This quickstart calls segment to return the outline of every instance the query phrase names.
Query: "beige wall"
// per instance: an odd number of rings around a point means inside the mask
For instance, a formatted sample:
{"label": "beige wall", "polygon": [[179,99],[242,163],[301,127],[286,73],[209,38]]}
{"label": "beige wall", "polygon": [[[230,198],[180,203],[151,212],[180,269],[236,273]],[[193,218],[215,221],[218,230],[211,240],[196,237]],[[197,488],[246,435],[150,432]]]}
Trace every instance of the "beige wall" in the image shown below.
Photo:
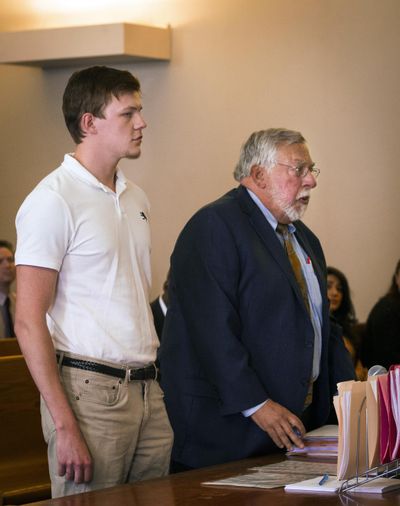
{"label": "beige wall", "polygon": [[[161,286],[176,237],[185,222],[198,207],[222,194],[234,185],[231,175],[241,144],[253,130],[274,126],[283,126],[301,130],[309,142],[311,153],[322,172],[305,220],[321,239],[328,262],[348,274],[359,319],[364,320],[371,306],[387,287],[400,251],[399,203],[400,175],[400,144],[398,137],[400,74],[399,62],[400,30],[400,1],[393,0],[106,0],[95,2],[69,2],[37,0],[2,0],[0,7],[0,29],[5,30],[119,21],[173,26],[173,60],[169,63],[146,63],[124,66],[140,78],[143,89],[144,113],[148,123],[141,160],[121,163],[127,174],[146,190],[152,203],[154,295]],[[63,88],[73,68],[44,71],[26,67],[0,66],[0,124],[1,160],[0,195],[2,206],[0,217],[0,236],[15,239],[14,216],[21,201],[39,179],[58,165],[64,153],[73,147],[64,127],[60,109]],[[94,10],[79,11],[79,5],[97,4]]]}

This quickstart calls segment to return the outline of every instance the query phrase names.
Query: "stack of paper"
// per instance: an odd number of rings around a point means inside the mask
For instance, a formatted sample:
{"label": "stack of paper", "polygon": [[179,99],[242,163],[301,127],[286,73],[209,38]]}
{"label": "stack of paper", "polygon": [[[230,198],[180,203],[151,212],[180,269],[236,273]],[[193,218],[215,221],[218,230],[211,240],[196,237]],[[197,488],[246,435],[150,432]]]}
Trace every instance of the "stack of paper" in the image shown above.
{"label": "stack of paper", "polygon": [[339,424],[338,453],[338,459],[337,476],[339,480],[347,479],[365,472],[368,468],[368,463],[366,449],[366,382],[358,381],[347,381],[338,384],[338,395],[334,399],[334,404]]}
{"label": "stack of paper", "polygon": [[[334,492],[339,490],[343,483],[351,492],[376,493],[381,493],[400,488],[400,481],[384,477],[376,476],[391,469],[380,465],[394,460],[397,465],[400,458],[400,365],[394,365],[389,368],[389,373],[368,377],[367,381],[346,381],[338,384],[338,395],[333,399],[339,423],[337,477],[329,476],[325,481],[319,477],[309,478],[300,482],[286,485],[285,490],[298,491]],[[375,474],[366,471],[372,468],[378,468]]]}
{"label": "stack of paper", "polygon": [[[327,493],[338,492],[345,480],[338,480],[334,477],[329,476],[329,478],[320,485],[322,477],[318,476],[318,477],[291,484],[285,486],[285,491],[292,491],[303,492],[307,491],[314,492]],[[375,480],[359,483],[356,488],[351,488],[348,492],[355,493],[383,493],[395,490],[400,488],[400,481],[398,480],[387,478],[378,478]],[[355,480],[349,484],[356,484]]]}
{"label": "stack of paper", "polygon": [[295,447],[291,450],[287,452],[287,456],[292,457],[321,458],[336,459],[338,455],[338,425],[326,425],[315,430],[306,433],[303,439],[304,447],[303,449]]}
{"label": "stack of paper", "polygon": [[[297,482],[317,476],[321,473],[321,464],[312,462],[303,462],[286,460],[273,464],[254,467],[249,469],[250,472],[218,480],[203,482],[203,485],[266,488],[272,488],[283,487],[290,483]],[[336,470],[336,464],[326,463],[323,467],[324,472],[328,474],[334,474]]]}
{"label": "stack of paper", "polygon": [[[307,491],[324,493],[329,492],[337,492],[340,488],[344,481],[338,481],[336,477],[330,476],[325,482],[322,475],[317,477],[298,482],[286,485],[285,487],[285,491],[297,491],[302,492]],[[321,485],[319,484],[323,481]]]}

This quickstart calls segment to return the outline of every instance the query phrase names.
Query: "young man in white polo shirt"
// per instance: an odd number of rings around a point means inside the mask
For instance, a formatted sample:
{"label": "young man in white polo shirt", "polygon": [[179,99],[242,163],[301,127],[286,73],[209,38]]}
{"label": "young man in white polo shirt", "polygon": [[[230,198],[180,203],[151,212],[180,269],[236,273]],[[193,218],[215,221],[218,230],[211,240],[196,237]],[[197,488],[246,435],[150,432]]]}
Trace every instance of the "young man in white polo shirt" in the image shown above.
{"label": "young man in white polo shirt", "polygon": [[154,365],[158,343],[149,304],[150,254],[149,203],[143,191],[125,177],[117,165],[122,158],[134,159],[140,156],[143,129],[147,126],[143,118],[139,81],[128,72],[104,67],[92,67],[72,74],[64,93],[63,110],[67,127],[76,144],[75,153],[66,155],[60,167],[43,179],[22,204],[16,220],[18,238],[16,255],[18,296],[15,327],[22,351],[42,397],[42,423],[48,449],[53,498],[167,474],[172,443],[172,435]]}

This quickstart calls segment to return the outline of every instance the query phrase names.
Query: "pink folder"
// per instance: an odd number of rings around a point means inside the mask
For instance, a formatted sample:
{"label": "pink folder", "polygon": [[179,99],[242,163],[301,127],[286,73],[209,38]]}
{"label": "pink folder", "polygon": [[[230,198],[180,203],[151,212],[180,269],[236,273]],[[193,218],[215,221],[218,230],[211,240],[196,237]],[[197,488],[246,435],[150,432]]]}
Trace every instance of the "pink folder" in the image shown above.
{"label": "pink folder", "polygon": [[392,365],[389,370],[389,390],[391,406],[391,410],[393,421],[393,426],[390,426],[390,435],[389,442],[390,454],[391,461],[400,458],[400,365]]}
{"label": "pink folder", "polygon": [[390,389],[389,374],[378,375],[378,394],[379,400],[380,422],[380,460],[382,464],[390,462],[391,458],[391,451],[395,446],[395,424],[392,413],[390,393]]}

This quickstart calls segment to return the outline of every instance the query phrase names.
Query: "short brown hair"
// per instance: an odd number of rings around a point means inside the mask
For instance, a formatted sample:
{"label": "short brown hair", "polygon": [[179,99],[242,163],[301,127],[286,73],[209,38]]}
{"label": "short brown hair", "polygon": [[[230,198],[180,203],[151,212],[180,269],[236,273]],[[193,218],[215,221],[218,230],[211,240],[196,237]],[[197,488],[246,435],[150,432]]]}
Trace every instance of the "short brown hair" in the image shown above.
{"label": "short brown hair", "polygon": [[88,112],[93,114],[94,116],[102,118],[104,108],[111,100],[113,96],[117,98],[121,95],[127,93],[140,92],[140,82],[129,72],[116,69],[104,66],[93,66],[77,72],[73,73],[68,82],[63,95],[63,104],[62,108],[66,125],[74,141],[78,144],[82,142],[84,135],[80,127],[80,122],[83,115]]}

